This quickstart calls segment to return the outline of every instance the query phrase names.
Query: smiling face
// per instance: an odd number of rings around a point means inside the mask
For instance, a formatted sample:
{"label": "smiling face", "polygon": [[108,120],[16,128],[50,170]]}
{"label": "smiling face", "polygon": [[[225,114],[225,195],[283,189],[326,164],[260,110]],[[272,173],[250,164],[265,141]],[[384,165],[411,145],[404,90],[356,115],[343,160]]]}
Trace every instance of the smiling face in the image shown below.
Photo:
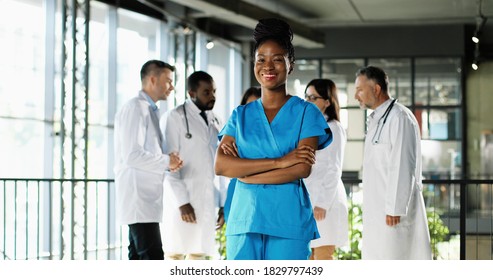
{"label": "smiling face", "polygon": [[155,70],[153,71],[145,77],[142,81],[142,90],[148,94],[154,102],[161,100],[166,100],[170,94],[174,89],[173,82],[173,72],[169,69],[165,68],[161,71]]}
{"label": "smiling face", "polygon": [[173,89],[174,91],[173,80],[173,74],[171,70],[169,69],[164,69],[161,74],[157,78],[155,87],[156,91],[156,95],[158,96],[158,100],[167,100],[167,99],[170,94]]}
{"label": "smiling face", "polygon": [[267,40],[259,46],[255,53],[255,61],[254,70],[256,79],[263,88],[270,90],[274,90],[283,87],[285,87],[288,75],[292,67],[291,63],[289,61],[287,51],[281,47],[278,43],[272,40]]}

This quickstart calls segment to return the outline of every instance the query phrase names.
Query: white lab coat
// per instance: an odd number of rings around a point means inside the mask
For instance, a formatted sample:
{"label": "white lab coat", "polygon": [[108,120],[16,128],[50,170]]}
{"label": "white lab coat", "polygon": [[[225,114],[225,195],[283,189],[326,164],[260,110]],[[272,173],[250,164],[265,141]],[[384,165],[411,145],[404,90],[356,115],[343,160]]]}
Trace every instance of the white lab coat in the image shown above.
{"label": "white lab coat", "polygon": [[[428,229],[425,206],[422,194],[422,189],[420,129],[416,120],[411,111],[399,103],[395,103],[384,126],[382,117],[391,100],[389,99],[377,108],[369,118],[368,129],[365,142],[363,169],[363,230],[362,259],[368,259],[397,260],[418,259],[426,260],[431,258],[430,238]],[[385,221],[386,215],[401,216],[400,224],[392,227],[387,226]],[[381,122],[380,127],[382,131],[377,144],[373,142],[378,139],[377,127],[379,119]]]}
{"label": "white lab coat", "polygon": [[165,170],[169,165],[169,156],[162,153],[158,116],[153,119],[151,113],[156,114],[152,110],[142,90],[138,96],[128,101],[115,116],[114,133],[115,167],[114,165],[116,193],[116,207],[117,221],[121,224],[148,223],[162,221],[163,180],[165,175]]}
{"label": "white lab coat", "polygon": [[344,129],[338,121],[332,120],[328,124],[333,134],[333,141],[329,146],[321,150],[316,151],[316,161],[312,168],[311,175],[304,180],[310,196],[311,202],[313,207],[317,206],[323,208],[327,211],[325,219],[317,222],[320,238],[311,241],[311,248],[329,245],[334,245],[338,247],[344,246],[348,244],[348,212],[346,192],[341,178],[345,146],[346,142],[346,133]]}
{"label": "white lab coat", "polygon": [[[206,111],[208,119],[209,127],[199,114],[200,110],[191,100],[187,100],[185,104],[188,121],[189,131],[192,136],[189,140],[185,136],[187,132],[183,104],[178,106],[163,116],[159,122],[164,135],[164,149],[166,153],[178,152],[185,163],[181,170],[175,173],[169,173],[166,177],[164,186],[163,244],[165,253],[178,253],[182,254],[199,253],[204,253],[211,256],[215,254],[215,227],[217,219],[217,210],[224,205],[226,190],[225,182],[214,174],[214,165],[216,150],[218,146],[218,133],[222,125],[218,119],[212,111]],[[189,202],[194,208],[197,220],[197,224],[187,223],[182,221],[179,207]]]}

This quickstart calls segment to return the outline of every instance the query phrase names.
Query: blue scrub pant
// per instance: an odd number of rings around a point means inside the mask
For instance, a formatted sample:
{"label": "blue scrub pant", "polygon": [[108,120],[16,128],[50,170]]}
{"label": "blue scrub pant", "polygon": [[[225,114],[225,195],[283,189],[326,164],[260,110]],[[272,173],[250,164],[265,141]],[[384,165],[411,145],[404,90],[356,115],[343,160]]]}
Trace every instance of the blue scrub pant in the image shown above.
{"label": "blue scrub pant", "polygon": [[227,235],[227,242],[226,251],[228,260],[307,260],[312,252],[309,247],[310,241],[304,240],[290,239],[256,233],[245,233],[247,234],[231,235]]}

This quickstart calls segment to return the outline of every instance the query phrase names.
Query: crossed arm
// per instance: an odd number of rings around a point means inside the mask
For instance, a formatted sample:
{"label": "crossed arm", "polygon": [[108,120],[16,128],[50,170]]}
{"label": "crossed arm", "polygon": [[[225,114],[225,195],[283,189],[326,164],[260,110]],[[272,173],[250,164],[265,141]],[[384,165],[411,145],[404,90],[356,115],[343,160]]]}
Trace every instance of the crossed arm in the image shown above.
{"label": "crossed arm", "polygon": [[217,152],[215,166],[215,170],[216,174],[228,177],[235,178],[245,183],[258,184],[280,184],[290,182],[302,178],[310,176],[311,168],[315,161],[315,152],[318,140],[316,136],[300,140],[298,147],[282,157],[270,159],[244,159],[239,157],[237,148],[235,142],[235,138],[225,135],[222,139]]}

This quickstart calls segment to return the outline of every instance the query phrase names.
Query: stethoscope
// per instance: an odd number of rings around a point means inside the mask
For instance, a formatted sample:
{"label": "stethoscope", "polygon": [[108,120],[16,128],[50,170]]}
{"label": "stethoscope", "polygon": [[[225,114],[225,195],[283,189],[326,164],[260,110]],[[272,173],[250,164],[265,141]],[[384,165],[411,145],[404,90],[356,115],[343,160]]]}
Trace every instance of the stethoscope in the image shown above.
{"label": "stethoscope", "polygon": [[184,107],[186,107],[186,103],[183,103],[183,110],[186,123],[186,129],[187,131],[185,135],[185,138],[189,139],[192,138],[192,135],[189,130],[189,124],[187,116],[186,108]]}
{"label": "stethoscope", "polygon": [[[185,138],[190,139],[192,138],[192,133],[191,135],[189,128],[189,124],[186,109],[186,102],[184,102],[183,105],[183,110],[186,124],[186,128],[187,132],[185,134]],[[215,116],[212,121],[218,122],[217,118]]]}
{"label": "stethoscope", "polygon": [[[378,144],[380,139],[381,133],[383,129],[384,124],[385,124],[389,114],[394,105],[394,104],[397,100],[398,99],[393,99],[390,104],[387,108],[383,115],[382,115],[378,121],[377,127],[374,135],[372,139],[372,143],[374,144]],[[383,119],[383,123],[382,123],[382,119]],[[381,122],[382,124],[381,126],[380,127]],[[377,137],[377,139],[374,138]]]}

